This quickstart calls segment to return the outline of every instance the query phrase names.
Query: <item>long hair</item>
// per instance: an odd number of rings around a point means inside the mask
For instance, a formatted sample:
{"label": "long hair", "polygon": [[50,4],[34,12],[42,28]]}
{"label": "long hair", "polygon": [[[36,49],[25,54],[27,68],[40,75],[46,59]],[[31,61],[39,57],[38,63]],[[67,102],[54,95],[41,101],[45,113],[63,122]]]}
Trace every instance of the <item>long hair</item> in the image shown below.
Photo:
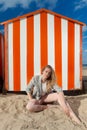
{"label": "long hair", "polygon": [[48,93],[49,92],[53,86],[54,84],[55,86],[56,80],[56,76],[53,68],[49,65],[45,66],[42,70],[41,73],[43,73],[43,71],[47,68],[49,68],[51,71],[50,75],[47,79],[47,84],[46,85]]}

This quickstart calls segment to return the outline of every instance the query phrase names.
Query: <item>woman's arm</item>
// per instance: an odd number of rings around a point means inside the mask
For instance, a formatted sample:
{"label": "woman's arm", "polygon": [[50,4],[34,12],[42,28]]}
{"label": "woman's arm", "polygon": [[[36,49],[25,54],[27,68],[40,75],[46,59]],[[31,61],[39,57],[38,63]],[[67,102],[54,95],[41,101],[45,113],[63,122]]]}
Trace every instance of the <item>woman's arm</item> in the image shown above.
{"label": "woman's arm", "polygon": [[35,78],[34,76],[28,84],[27,89],[26,87],[26,92],[29,98],[29,100],[33,99],[32,94],[33,88],[35,85]]}
{"label": "woman's arm", "polygon": [[29,100],[32,100],[33,98],[31,94],[32,93],[27,93]]}

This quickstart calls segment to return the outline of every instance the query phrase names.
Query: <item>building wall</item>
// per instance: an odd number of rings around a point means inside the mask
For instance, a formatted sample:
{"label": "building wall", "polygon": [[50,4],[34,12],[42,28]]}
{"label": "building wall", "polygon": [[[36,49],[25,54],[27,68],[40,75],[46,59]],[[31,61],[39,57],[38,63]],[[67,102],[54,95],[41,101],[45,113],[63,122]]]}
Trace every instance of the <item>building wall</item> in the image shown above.
{"label": "building wall", "polygon": [[4,59],[3,54],[4,54],[3,49],[3,36],[4,35],[0,34],[0,78],[3,78],[3,71],[4,67],[3,62]]}
{"label": "building wall", "polygon": [[5,59],[9,63],[5,62],[5,71],[6,69],[5,75],[6,79],[5,83],[8,90],[13,91],[22,91],[26,89],[27,85],[34,74],[35,75],[40,74],[42,69],[45,65],[50,64],[55,70],[57,77],[58,81],[58,85],[64,90],[80,89],[81,88],[80,84],[81,76],[81,69],[80,71],[81,65],[81,53],[80,55],[81,49],[81,29],[82,27],[78,24],[56,16],[48,13],[43,12],[39,14],[36,14],[33,16],[22,19],[16,21],[5,25],[5,29],[7,28],[8,31],[5,30]]}

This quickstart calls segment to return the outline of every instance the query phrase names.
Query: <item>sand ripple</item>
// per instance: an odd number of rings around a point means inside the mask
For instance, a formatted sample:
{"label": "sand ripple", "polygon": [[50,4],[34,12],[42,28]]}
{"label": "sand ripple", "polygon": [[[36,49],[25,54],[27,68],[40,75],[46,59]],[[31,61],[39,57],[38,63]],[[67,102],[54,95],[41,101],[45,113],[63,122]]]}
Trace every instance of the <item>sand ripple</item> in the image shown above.
{"label": "sand ripple", "polygon": [[82,121],[84,123],[80,126],[71,121],[62,111],[60,108],[60,106],[52,108],[50,108],[38,113],[31,113],[27,111],[25,107],[28,101],[28,99],[27,95],[19,95],[13,94],[1,95],[0,93],[0,130],[87,130],[87,125],[86,127],[87,121],[87,95],[73,96],[66,96],[66,98],[70,105],[74,111],[79,117]]}

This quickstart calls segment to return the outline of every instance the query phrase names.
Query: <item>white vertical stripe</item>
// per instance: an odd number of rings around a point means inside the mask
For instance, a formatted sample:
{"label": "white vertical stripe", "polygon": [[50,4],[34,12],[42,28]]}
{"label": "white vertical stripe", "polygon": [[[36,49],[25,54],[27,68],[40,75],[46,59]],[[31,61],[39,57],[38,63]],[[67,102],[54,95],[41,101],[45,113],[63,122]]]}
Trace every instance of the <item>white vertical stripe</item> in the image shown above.
{"label": "white vertical stripe", "polygon": [[26,20],[28,19],[24,18],[26,19],[21,19],[20,22],[20,68],[21,82],[20,80],[21,84],[21,89],[22,91],[26,89],[27,82],[27,78],[26,80],[27,76],[26,78],[27,72],[26,68],[27,60],[26,61],[27,57],[26,55],[28,53],[26,52],[27,50],[27,46],[26,48],[27,42],[27,30],[25,29],[27,29],[26,25],[27,27],[26,23],[27,21]]}
{"label": "white vertical stripe", "polygon": [[75,80],[75,88],[80,88],[80,25],[76,24],[75,25],[75,77],[74,75],[75,79],[74,82]]}
{"label": "white vertical stripe", "polygon": [[[9,23],[11,24],[8,24],[8,83],[9,81],[8,85],[9,89],[8,87],[9,91],[13,91],[14,90],[13,85],[13,23]],[[6,29],[6,31],[7,31],[7,30]]]}
{"label": "white vertical stripe", "polygon": [[55,44],[54,37],[54,16],[50,14],[48,14],[47,17],[47,23],[48,27],[47,25],[48,29],[47,27],[48,33],[48,64],[51,65],[55,70],[55,53],[54,55],[55,51],[54,53],[55,48],[54,44],[55,46],[54,42]]}
{"label": "white vertical stripe", "polygon": [[67,76],[68,72],[68,21],[64,19],[61,19],[61,27],[62,31],[61,29],[62,37],[62,84],[63,90],[67,90],[67,84],[68,86],[67,80],[68,80]]}
{"label": "white vertical stripe", "polygon": [[38,14],[34,16],[34,75],[39,74],[40,74],[40,14]]}

